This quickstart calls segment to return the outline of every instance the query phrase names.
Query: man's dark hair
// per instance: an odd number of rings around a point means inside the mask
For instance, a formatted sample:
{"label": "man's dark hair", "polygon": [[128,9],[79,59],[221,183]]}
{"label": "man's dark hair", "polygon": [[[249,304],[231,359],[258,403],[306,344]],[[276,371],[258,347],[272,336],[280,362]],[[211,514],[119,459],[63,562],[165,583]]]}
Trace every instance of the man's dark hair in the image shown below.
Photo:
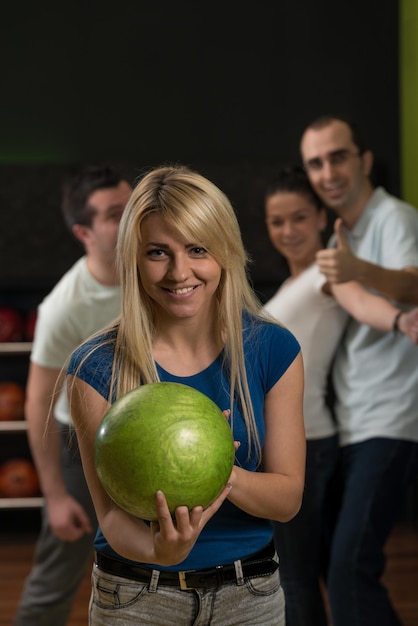
{"label": "man's dark hair", "polygon": [[121,181],[127,180],[117,169],[109,165],[98,165],[85,167],[77,173],[73,175],[64,183],[62,201],[61,207],[65,222],[70,230],[76,224],[87,226],[91,226],[94,215],[94,208],[88,204],[88,200],[91,194],[97,190],[117,187]]}
{"label": "man's dark hair", "polygon": [[358,148],[360,156],[367,150],[366,141],[363,132],[355,121],[344,115],[336,114],[327,114],[319,116],[315,119],[306,127],[304,132],[309,129],[318,130],[326,127],[334,121],[339,121],[345,123],[349,128],[354,145]]}
{"label": "man's dark hair", "polygon": [[308,197],[318,209],[324,208],[319,196],[314,192],[304,168],[298,165],[292,165],[283,168],[267,185],[265,191],[265,200],[277,193],[284,193],[288,192],[301,194]]}

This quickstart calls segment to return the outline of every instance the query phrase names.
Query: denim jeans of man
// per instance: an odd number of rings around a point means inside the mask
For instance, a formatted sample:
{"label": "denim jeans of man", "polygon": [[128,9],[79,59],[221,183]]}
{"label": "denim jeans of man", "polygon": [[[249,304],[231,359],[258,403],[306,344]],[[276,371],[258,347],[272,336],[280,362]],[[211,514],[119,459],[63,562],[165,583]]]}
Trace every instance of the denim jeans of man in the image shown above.
{"label": "denim jeans of man", "polygon": [[326,566],[327,539],[331,532],[330,528],[331,520],[330,514],[331,496],[330,491],[336,468],[339,449],[337,436],[307,441],[307,452],[304,496],[301,509],[295,518],[288,523],[274,523],[274,533],[276,548],[279,556],[281,578],[286,600],[286,626],[327,626],[327,619],[324,601],[320,586],[320,579]]}
{"label": "denim jeans of man", "polygon": [[384,438],[373,438],[360,443],[344,446],[341,451],[342,501],[333,537],[327,583],[333,626],[399,626],[401,623],[395,612],[381,578],[385,565],[385,543],[397,520],[409,484],[418,474],[418,443]]}

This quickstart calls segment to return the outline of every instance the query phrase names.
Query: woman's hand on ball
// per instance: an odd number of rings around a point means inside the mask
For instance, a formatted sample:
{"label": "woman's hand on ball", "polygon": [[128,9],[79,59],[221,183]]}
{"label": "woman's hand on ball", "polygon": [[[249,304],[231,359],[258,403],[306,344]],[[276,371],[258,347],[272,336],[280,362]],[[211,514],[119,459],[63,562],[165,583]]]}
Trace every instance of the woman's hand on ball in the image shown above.
{"label": "woman's hand on ball", "polygon": [[156,493],[156,505],[158,520],[151,522],[150,528],[154,546],[155,564],[166,566],[174,565],[183,561],[189,554],[203,528],[220,507],[229,494],[232,486],[229,482],[217,498],[210,505],[204,509],[200,506],[194,507],[191,511],[185,506],[176,507],[174,518],[170,513],[164,494],[160,491]]}

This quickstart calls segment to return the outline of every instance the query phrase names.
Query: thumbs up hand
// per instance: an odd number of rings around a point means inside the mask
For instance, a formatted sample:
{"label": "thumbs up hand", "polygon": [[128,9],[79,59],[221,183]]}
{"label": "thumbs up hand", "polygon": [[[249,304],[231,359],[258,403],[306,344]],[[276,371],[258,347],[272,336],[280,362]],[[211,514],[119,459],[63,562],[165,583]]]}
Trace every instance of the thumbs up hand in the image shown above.
{"label": "thumbs up hand", "polygon": [[349,250],[350,248],[347,238],[344,231],[342,219],[338,217],[335,221],[334,226],[334,231],[336,235],[337,241],[337,248],[344,248]]}
{"label": "thumbs up hand", "polygon": [[345,282],[352,280],[359,280],[359,274],[361,261],[352,253],[344,231],[342,220],[339,218],[335,220],[334,231],[336,235],[337,248],[324,249],[317,252],[316,261],[322,274],[325,275],[329,283],[334,284]]}

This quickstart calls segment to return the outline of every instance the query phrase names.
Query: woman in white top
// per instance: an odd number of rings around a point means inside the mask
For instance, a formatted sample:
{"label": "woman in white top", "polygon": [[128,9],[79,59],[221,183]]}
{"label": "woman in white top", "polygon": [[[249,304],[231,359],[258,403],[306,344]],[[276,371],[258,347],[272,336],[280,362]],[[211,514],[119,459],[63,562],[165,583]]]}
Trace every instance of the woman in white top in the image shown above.
{"label": "woman in white top", "polygon": [[[265,198],[266,225],[271,243],[287,262],[290,274],[275,294],[264,306],[265,311],[274,316],[294,334],[301,344],[305,374],[304,413],[307,447],[305,491],[301,510],[290,523],[275,523],[275,538],[280,559],[282,583],[286,598],[286,617],[288,626],[326,626],[327,620],[321,580],[325,578],[327,546],[331,530],[332,506],[331,488],[337,467],[338,455],[338,434],[329,404],[329,374],[334,354],[344,330],[349,314],[361,321],[384,331],[391,331],[399,310],[386,300],[373,295],[354,282],[344,283],[344,290],[339,289],[338,305],[315,261],[316,253],[325,246],[322,236],[327,224],[327,213],[313,190],[303,169],[298,166],[282,170],[266,189]],[[408,334],[413,325],[414,312],[402,316],[402,331]]]}

